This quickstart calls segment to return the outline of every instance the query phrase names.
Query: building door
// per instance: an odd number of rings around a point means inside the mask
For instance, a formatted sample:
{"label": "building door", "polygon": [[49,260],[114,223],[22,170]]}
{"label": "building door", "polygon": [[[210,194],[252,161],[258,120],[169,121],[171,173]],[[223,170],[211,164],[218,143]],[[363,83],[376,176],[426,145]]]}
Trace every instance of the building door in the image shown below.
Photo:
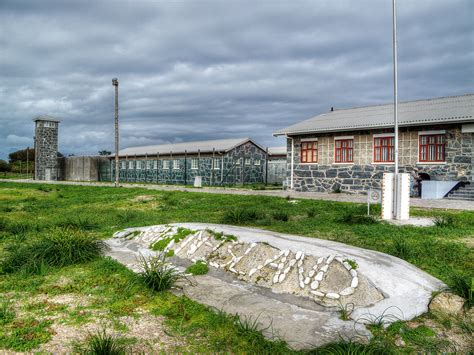
{"label": "building door", "polygon": [[46,168],[45,171],[45,179],[46,181],[50,181],[51,179],[51,170],[50,168]]}

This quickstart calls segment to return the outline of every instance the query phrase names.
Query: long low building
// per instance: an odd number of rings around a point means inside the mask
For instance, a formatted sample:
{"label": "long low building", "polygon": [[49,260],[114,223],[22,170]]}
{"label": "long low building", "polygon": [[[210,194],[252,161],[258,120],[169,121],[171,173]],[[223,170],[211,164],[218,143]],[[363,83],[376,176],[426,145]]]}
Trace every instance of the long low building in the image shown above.
{"label": "long low building", "polygon": [[[289,186],[298,191],[314,191],[329,192],[333,191],[364,192],[372,188],[379,188],[383,172],[394,172],[394,104],[379,105],[347,109],[336,109],[290,126],[274,133],[277,136],[283,135],[287,137],[287,177]],[[472,182],[474,162],[474,93],[466,95],[405,102],[399,103],[399,157],[400,171],[410,172],[416,169],[424,179]]]}
{"label": "long low building", "polygon": [[[196,177],[201,177],[202,185],[225,185],[242,184],[265,183],[268,179],[268,173],[267,150],[249,138],[238,138],[167,144],[126,148],[119,151],[119,173],[120,181],[127,182],[139,182],[179,184],[193,184]],[[115,173],[114,155],[110,155],[109,172],[102,171],[101,176],[109,176],[111,180]],[[283,180],[285,172],[282,172],[279,181]],[[280,159],[286,159],[286,156],[280,157]]]}

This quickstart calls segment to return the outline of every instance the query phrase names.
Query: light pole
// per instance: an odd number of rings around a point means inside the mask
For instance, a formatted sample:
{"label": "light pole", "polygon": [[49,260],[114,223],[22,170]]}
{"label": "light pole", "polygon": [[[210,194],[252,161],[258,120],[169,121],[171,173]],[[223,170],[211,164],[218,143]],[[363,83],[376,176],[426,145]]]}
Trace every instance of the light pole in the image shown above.
{"label": "light pole", "polygon": [[398,118],[398,91],[397,68],[397,32],[396,9],[396,0],[392,0],[393,24],[393,69],[394,91],[394,206],[393,210],[394,218],[397,219],[399,218],[398,214],[399,208],[399,182],[398,175],[399,171],[398,152],[399,141]]}
{"label": "light pole", "polygon": [[119,187],[119,135],[118,114],[118,87],[119,83],[117,78],[113,78],[115,79],[112,79],[112,84],[115,88],[115,187]]}

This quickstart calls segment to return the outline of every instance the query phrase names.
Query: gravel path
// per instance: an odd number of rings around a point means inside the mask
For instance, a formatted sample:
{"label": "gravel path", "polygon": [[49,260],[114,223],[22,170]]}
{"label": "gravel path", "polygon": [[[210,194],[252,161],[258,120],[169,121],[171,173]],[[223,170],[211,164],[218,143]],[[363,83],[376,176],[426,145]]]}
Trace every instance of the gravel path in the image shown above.
{"label": "gravel path", "polygon": [[[271,196],[285,198],[289,196],[292,198],[322,200],[345,202],[366,203],[367,199],[367,195],[361,195],[341,193],[298,192],[286,190],[253,190],[247,189],[210,187],[196,188],[173,185],[132,184],[124,183],[119,186],[123,188],[140,188],[152,190],[169,191],[182,191],[221,194],[250,195]],[[467,210],[474,211],[474,201],[458,200],[448,200],[444,199],[436,200],[424,200],[414,197],[411,201],[411,206],[415,207],[428,208],[462,210]],[[48,184],[90,186],[112,187],[115,184],[104,182],[83,182],[61,181],[41,181],[14,179],[0,179],[0,182],[35,183]]]}

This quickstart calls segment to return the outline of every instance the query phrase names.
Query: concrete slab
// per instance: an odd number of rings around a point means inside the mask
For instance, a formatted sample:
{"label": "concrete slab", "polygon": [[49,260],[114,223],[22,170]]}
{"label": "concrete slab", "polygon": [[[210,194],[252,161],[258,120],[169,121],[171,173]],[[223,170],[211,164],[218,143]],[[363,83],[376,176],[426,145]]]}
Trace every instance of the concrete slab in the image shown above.
{"label": "concrete slab", "polygon": [[407,220],[393,220],[395,219],[388,220],[384,220],[387,222],[391,224],[401,226],[408,225],[420,227],[427,227],[434,226],[435,224],[433,218],[425,217],[411,217]]}
{"label": "concrete slab", "polygon": [[[358,263],[357,271],[362,279],[366,280],[367,285],[383,294],[382,298],[377,298],[374,304],[363,304],[355,308],[350,321],[340,321],[336,303],[316,303],[307,298],[258,286],[238,279],[222,269],[210,267],[210,274],[195,277],[195,285],[184,285],[183,292],[189,297],[199,302],[231,314],[237,313],[246,318],[258,319],[265,335],[270,337],[275,333],[296,349],[311,348],[344,338],[351,338],[370,334],[358,320],[369,315],[375,317],[385,314],[392,314],[401,319],[408,320],[427,311],[431,293],[445,287],[442,282],[402,260],[385,254],[330,241],[284,234],[258,229],[221,225],[194,223],[173,224],[174,225],[198,231],[207,229],[237,236],[239,242],[250,243],[264,242],[278,249],[292,251],[303,250],[306,255],[343,255]],[[116,234],[117,238],[108,240],[111,256],[132,269],[136,269],[136,257],[141,254],[145,256],[154,254],[149,248],[154,233],[145,233],[143,238],[120,238],[134,230],[145,231],[163,230],[163,226],[149,227],[128,229],[124,232]],[[183,259],[174,257],[171,262],[184,266]]]}

